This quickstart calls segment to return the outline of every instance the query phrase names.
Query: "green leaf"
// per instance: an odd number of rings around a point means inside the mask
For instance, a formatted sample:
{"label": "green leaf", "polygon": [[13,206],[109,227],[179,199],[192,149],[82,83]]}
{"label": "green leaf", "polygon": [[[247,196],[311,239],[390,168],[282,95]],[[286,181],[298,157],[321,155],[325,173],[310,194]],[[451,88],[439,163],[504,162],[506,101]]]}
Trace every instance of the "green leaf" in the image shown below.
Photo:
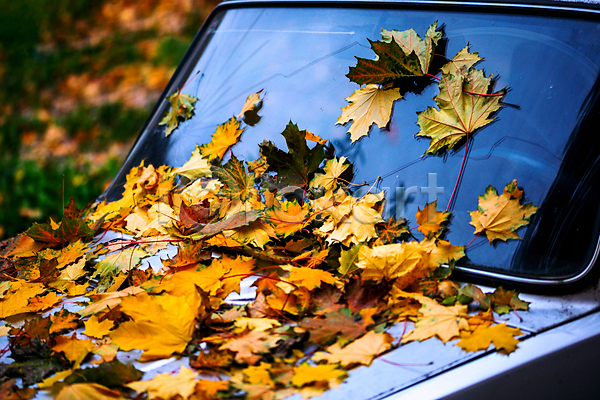
{"label": "green leaf", "polygon": [[266,156],[269,167],[268,170],[277,173],[277,183],[274,185],[278,187],[293,186],[304,186],[308,185],[314,173],[319,167],[322,161],[325,159],[324,146],[320,144],[315,145],[312,149],[308,147],[306,139],[306,130],[299,130],[298,126],[290,121],[282,133],[285,138],[288,149],[288,153],[278,148],[271,141],[266,141],[259,145],[262,156]]}
{"label": "green leaf", "polygon": [[422,73],[424,74],[429,71],[430,66],[436,46],[443,34],[439,31],[437,31],[437,21],[429,26],[424,39],[421,39],[413,29],[402,31],[393,30],[389,31],[382,29],[382,41],[388,43],[394,41],[404,50],[405,54],[409,54],[415,52],[420,62]]}
{"label": "green leaf", "polygon": [[337,271],[343,275],[347,275],[352,273],[358,269],[356,263],[358,259],[358,255],[361,245],[362,244],[356,245],[351,247],[347,250],[342,250],[339,259],[340,266]]}
{"label": "green leaf", "polygon": [[356,57],[358,64],[354,67],[350,67],[349,72],[346,76],[352,81],[362,85],[365,84],[384,84],[398,78],[423,76],[420,62],[416,53],[412,51],[407,55],[399,45],[394,41],[386,42],[369,40],[372,50],[376,53],[377,58],[373,60]]}
{"label": "green leaf", "polygon": [[64,379],[64,383],[70,385],[77,383],[97,383],[110,388],[114,388],[129,382],[140,380],[144,373],[140,371],[130,364],[125,364],[115,359],[110,362],[105,362],[94,368],[88,368],[75,370],[73,374]]}

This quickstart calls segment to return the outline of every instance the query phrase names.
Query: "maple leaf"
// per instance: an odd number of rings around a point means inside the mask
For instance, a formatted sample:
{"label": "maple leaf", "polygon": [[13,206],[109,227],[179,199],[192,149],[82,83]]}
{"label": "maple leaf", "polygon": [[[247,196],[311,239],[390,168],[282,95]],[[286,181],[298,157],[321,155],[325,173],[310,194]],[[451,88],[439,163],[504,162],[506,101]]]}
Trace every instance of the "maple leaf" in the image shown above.
{"label": "maple leaf", "polygon": [[45,290],[44,286],[40,283],[31,283],[16,281],[18,282],[11,282],[9,291],[4,296],[4,298],[0,299],[0,318],[3,319],[10,316],[19,314],[24,312],[28,312],[29,299],[34,297],[44,292]]}
{"label": "maple leaf", "polygon": [[428,262],[430,267],[434,268],[443,265],[448,265],[453,261],[457,261],[465,256],[465,247],[453,245],[450,242],[443,240],[426,239],[420,243],[424,249],[429,252]]}
{"label": "maple leaf", "polygon": [[261,156],[265,157],[269,166],[268,170],[277,173],[277,178],[278,186],[298,186],[302,187],[309,184],[311,174],[318,168],[325,157],[324,146],[320,144],[316,144],[311,150],[306,143],[306,130],[299,130],[298,126],[290,121],[282,133],[286,141],[288,153],[278,148],[271,141],[266,141],[259,145]]}
{"label": "maple leaf", "polygon": [[393,339],[388,333],[376,333],[369,331],[368,333],[353,342],[342,348],[338,343],[334,344],[326,349],[328,353],[318,352],[311,358],[316,361],[325,361],[329,364],[334,364],[339,363],[345,367],[356,364],[370,365],[373,359],[390,348]]}
{"label": "maple leaf", "polygon": [[100,322],[97,316],[93,315],[84,323],[86,330],[82,333],[90,337],[101,338],[109,333],[114,326],[114,322],[108,319],[103,320],[105,321]]}
{"label": "maple leaf", "polygon": [[472,134],[478,129],[494,121],[491,115],[500,109],[502,96],[506,93],[506,89],[502,89],[496,92],[490,93],[492,86],[492,76],[486,78],[482,70],[471,69],[467,74],[443,74],[439,86],[440,93],[434,98],[439,110],[433,107],[429,107],[424,111],[418,113],[418,124],[421,131],[415,136],[431,138],[430,145],[424,154],[435,154],[445,148],[450,150],[455,146],[465,137]]}
{"label": "maple leaf", "polygon": [[317,230],[317,233],[327,237],[328,244],[339,242],[347,246],[364,242],[376,237],[375,225],[384,221],[381,215],[381,210],[380,205],[384,198],[384,192],[376,194],[368,194],[358,199],[351,196],[346,196],[342,201],[337,204],[322,207],[316,202],[312,202],[318,212],[320,207],[322,214],[326,216],[325,224]]}
{"label": "maple leaf", "polygon": [[367,39],[376,55],[376,59],[367,59],[356,57],[357,61],[357,66],[349,68],[349,72],[346,76],[352,81],[361,85],[366,84],[384,84],[400,78],[423,76],[422,68],[418,57],[414,50],[407,54],[404,50],[395,40],[385,41],[372,41]]}
{"label": "maple leaf", "polygon": [[110,389],[102,385],[95,383],[76,383],[78,384],[69,385],[62,388],[60,392],[56,395],[55,400],[124,400],[127,399],[118,392]]}
{"label": "maple leaf", "polygon": [[290,382],[295,386],[300,387],[314,382],[329,381],[334,381],[341,382],[348,374],[344,371],[339,369],[334,365],[318,365],[314,366],[304,363],[294,369],[294,374]]}
{"label": "maple leaf", "polygon": [[219,125],[212,136],[211,142],[200,147],[200,151],[203,157],[204,157],[210,161],[217,158],[221,160],[230,147],[236,144],[239,140],[244,129],[239,129],[241,123],[234,117],[233,117],[223,124]]}
{"label": "maple leaf", "polygon": [[323,187],[326,193],[327,192],[334,189],[338,184],[341,177],[352,164],[345,162],[347,161],[346,157],[334,158],[327,161],[324,168],[324,174],[316,173],[310,184],[311,187]]}
{"label": "maple leaf", "polygon": [[389,89],[381,89],[378,85],[370,84],[362,88],[356,90],[346,99],[350,104],[342,109],[342,113],[335,125],[343,125],[352,120],[352,125],[348,130],[353,143],[364,136],[368,136],[371,126],[376,123],[379,128],[385,128],[389,122],[394,101],[402,98],[399,89],[395,88]]}
{"label": "maple leaf", "polygon": [[310,222],[311,218],[309,218],[310,207],[308,202],[300,205],[296,200],[282,202],[276,201],[273,208],[265,212],[265,218],[274,228],[275,233],[279,236],[286,237],[295,233],[302,229]]}
{"label": "maple leaf", "polygon": [[186,177],[191,180],[200,177],[211,177],[211,171],[209,161],[202,153],[201,155],[201,150],[199,146],[196,146],[189,160],[180,167],[173,170],[173,172]]}
{"label": "maple leaf", "polygon": [[165,132],[165,137],[167,137],[178,127],[180,123],[192,117],[194,109],[194,104],[198,99],[191,95],[182,93],[178,90],[171,95],[167,99],[171,105],[171,108],[160,122],[159,125],[167,125]]}
{"label": "maple leaf", "polygon": [[365,246],[361,247],[358,256],[358,261],[357,266],[362,270],[361,279],[379,281],[384,280],[396,280],[395,285],[399,288],[404,288],[418,278],[426,276],[431,270],[428,260],[429,255],[427,250],[417,242],[406,242],[402,243],[371,247]]}
{"label": "maple leaf", "polygon": [[173,375],[167,372],[161,374],[157,374],[153,379],[146,381],[139,381],[131,382],[125,385],[139,393],[147,392],[149,400],[158,399],[171,399],[176,396],[180,396],[184,399],[188,399],[193,394],[198,383],[198,374],[182,365],[178,375]]}
{"label": "maple leaf", "polygon": [[222,168],[219,168],[213,171],[214,176],[220,180],[225,186],[220,193],[232,199],[239,199],[243,201],[256,196],[258,192],[254,186],[254,178],[253,174],[247,174],[243,161],[240,161],[233,155]]}
{"label": "maple leaf", "polygon": [[61,332],[67,330],[75,329],[79,324],[79,315],[72,313],[65,309],[63,309],[51,316],[51,322],[52,324],[49,329],[49,334]]}
{"label": "maple leaf", "polygon": [[43,243],[51,247],[55,247],[63,245],[70,242],[73,243],[80,239],[88,239],[93,236],[93,232],[85,220],[77,218],[76,219],[72,219],[64,217],[61,222],[57,227],[53,227],[51,223],[41,224],[34,223],[25,233],[27,235],[36,241],[36,242]]}
{"label": "maple leaf", "polygon": [[307,267],[294,267],[290,265],[286,265],[281,267],[281,268],[290,272],[290,274],[287,280],[296,285],[305,287],[310,290],[320,287],[321,283],[333,284],[336,280],[332,274],[326,271],[319,269],[315,269]]}
{"label": "maple leaf", "polygon": [[462,49],[447,63],[442,67],[442,71],[444,74],[457,75],[466,75],[469,69],[483,59],[476,53],[472,53],[468,51],[468,45]]}
{"label": "maple leaf", "polygon": [[414,52],[418,57],[421,67],[422,74],[426,74],[429,70],[436,46],[442,36],[442,32],[437,31],[437,21],[427,29],[424,39],[421,39],[416,32],[412,29],[401,31],[394,30],[390,31],[382,29],[382,42],[390,43],[393,40],[401,47],[405,54],[409,55]]}
{"label": "maple leaf", "polygon": [[479,326],[471,333],[463,333],[462,338],[456,345],[467,351],[472,351],[487,350],[490,344],[493,344],[498,351],[504,354],[509,354],[517,349],[517,344],[519,340],[514,338],[523,334],[519,328],[510,328],[505,323],[492,326]]}
{"label": "maple leaf", "polygon": [[267,386],[271,388],[275,388],[275,383],[271,377],[269,371],[273,366],[273,365],[262,361],[259,365],[255,366],[250,366],[242,370],[242,371],[246,378],[245,381],[251,384],[255,384]]}
{"label": "maple leaf", "polygon": [[337,342],[342,345],[350,342],[366,333],[366,324],[362,320],[358,322],[352,312],[349,308],[340,308],[340,309],[322,314],[322,318],[304,318],[297,325],[309,331],[311,340],[320,344],[327,344],[332,342],[337,339]]}
{"label": "maple leaf", "polygon": [[525,311],[529,309],[529,302],[524,302],[518,298],[518,292],[513,290],[506,290],[499,286],[493,293],[486,294],[490,301],[494,312],[499,313],[497,314],[501,315],[505,314],[513,310],[525,310]]}
{"label": "maple leaf", "polygon": [[77,368],[94,347],[94,343],[90,340],[84,339],[77,339],[76,333],[73,333],[72,337],[58,336],[54,338],[56,344],[51,348],[56,352],[63,352],[68,360],[74,363],[74,367]]}
{"label": "maple leaf", "polygon": [[520,227],[528,224],[532,215],[537,211],[537,207],[531,203],[525,204],[521,204],[522,196],[522,191],[517,192],[520,196],[515,198],[511,192],[513,185],[516,187],[516,180],[507,185],[502,195],[498,196],[497,190],[491,185],[487,187],[485,193],[479,197],[479,201],[478,210],[470,212],[471,218],[470,224],[475,227],[475,235],[484,231],[490,243],[497,239],[505,241],[509,239],[521,239],[515,231]]}
{"label": "maple leaf", "polygon": [[430,338],[436,336],[445,343],[450,340],[460,335],[460,329],[468,329],[468,324],[465,319],[467,315],[467,306],[459,305],[448,307],[441,305],[434,300],[424,296],[415,295],[410,296],[418,300],[422,305],[419,311],[422,315],[415,324],[415,328],[403,336],[402,341],[404,343],[416,340],[422,341]]}
{"label": "maple leaf", "polygon": [[186,348],[187,344],[191,339],[195,324],[195,319],[200,306],[200,295],[190,296],[185,298],[168,295],[152,296],[144,292],[135,296],[123,297],[120,304],[122,312],[133,319],[122,323],[115,330],[111,331],[110,336],[114,344],[118,345],[124,351],[139,349],[146,350],[140,360],[147,360],[167,357],[176,352],[181,352]]}
{"label": "maple leaf", "polygon": [[419,225],[418,230],[425,235],[426,238],[436,238],[440,236],[443,231],[448,228],[443,225],[448,222],[451,212],[437,211],[437,199],[429,204],[428,202],[422,211],[419,207],[416,216],[416,221]]}
{"label": "maple leaf", "polygon": [[486,310],[490,309],[491,303],[490,298],[486,296],[480,288],[470,283],[459,289],[459,302],[462,295],[464,300],[463,304],[468,303],[475,302],[479,303],[479,309]]}

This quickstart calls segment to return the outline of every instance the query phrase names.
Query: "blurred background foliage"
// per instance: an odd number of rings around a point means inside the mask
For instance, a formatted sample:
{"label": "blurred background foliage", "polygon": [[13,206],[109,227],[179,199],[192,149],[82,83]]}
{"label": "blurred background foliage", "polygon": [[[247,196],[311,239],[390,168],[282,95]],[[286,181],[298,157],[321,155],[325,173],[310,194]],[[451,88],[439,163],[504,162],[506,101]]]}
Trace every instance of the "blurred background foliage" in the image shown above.
{"label": "blurred background foliage", "polygon": [[115,174],[161,93],[198,29],[218,0],[0,0],[0,239],[11,236],[28,228],[32,222],[46,221],[50,217],[59,221],[62,214],[63,175],[66,200],[71,194],[81,208],[100,195]]}

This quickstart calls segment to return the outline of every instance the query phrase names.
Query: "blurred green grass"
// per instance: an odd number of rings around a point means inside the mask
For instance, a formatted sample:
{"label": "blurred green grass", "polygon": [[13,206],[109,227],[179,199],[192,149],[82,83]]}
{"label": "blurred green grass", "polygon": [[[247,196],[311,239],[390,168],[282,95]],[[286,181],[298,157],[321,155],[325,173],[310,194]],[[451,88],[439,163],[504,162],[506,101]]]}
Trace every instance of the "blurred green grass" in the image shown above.
{"label": "blurred green grass", "polygon": [[100,195],[117,171],[133,140],[140,131],[154,104],[195,34],[210,11],[219,2],[214,0],[151,0],[147,1],[115,0],[0,0],[0,121],[0,238],[12,236],[28,228],[33,221],[62,218],[63,177],[66,200],[72,194],[81,208]]}

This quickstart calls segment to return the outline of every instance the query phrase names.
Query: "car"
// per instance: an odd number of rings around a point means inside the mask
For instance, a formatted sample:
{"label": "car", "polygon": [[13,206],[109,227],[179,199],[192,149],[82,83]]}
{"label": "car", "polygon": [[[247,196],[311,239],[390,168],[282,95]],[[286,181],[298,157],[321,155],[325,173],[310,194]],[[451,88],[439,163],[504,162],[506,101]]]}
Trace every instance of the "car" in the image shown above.
{"label": "car", "polygon": [[[124,298],[148,298],[148,303],[177,288],[161,284],[199,265],[235,262],[256,264],[228,268],[210,284],[196,282],[199,294],[178,298],[182,314],[190,302],[220,323],[193,316],[183,346],[164,354],[146,342],[137,347],[126,341],[147,317],[143,302],[97,311],[71,309],[86,317],[95,313],[115,323],[106,334],[124,350],[141,349],[147,353],[121,351],[118,357],[145,373],[144,379],[188,365],[211,370],[197,358],[209,349],[228,350],[234,386],[212,395],[224,397],[273,398],[319,394],[328,399],[485,398],[597,398],[596,361],[600,353],[600,297],[597,260],[600,249],[600,142],[596,138],[600,113],[600,6],[594,2],[532,1],[489,2],[453,1],[232,1],[221,2],[203,25],[140,134],[117,177],[85,217],[96,236],[93,243],[105,243],[109,255],[96,250],[86,270],[94,293],[113,292]],[[227,341],[258,330],[262,345],[275,350],[244,353]],[[62,234],[72,221],[61,225],[38,225],[19,238],[45,244],[42,233]],[[363,359],[337,357],[335,353],[366,337],[372,348]],[[470,346],[464,343],[492,323],[511,332]],[[448,313],[445,320],[457,331],[422,333],[425,318],[440,319],[438,312]],[[94,235],[71,230],[51,247],[57,250]],[[232,325],[239,316],[253,320],[262,312],[269,316],[269,328]],[[130,266],[109,270],[112,245],[124,251]],[[147,258],[129,247],[169,241],[169,245]],[[4,245],[2,257],[12,262],[19,257],[13,241]],[[63,394],[82,382],[65,375],[65,383],[54,383]],[[239,277],[240,293],[222,283],[222,279]],[[140,392],[156,390],[133,382],[126,387]],[[266,332],[286,338],[267,346]],[[293,380],[302,365],[314,375]],[[2,338],[13,350],[14,333]],[[59,354],[61,347],[50,339],[48,346]]]}

